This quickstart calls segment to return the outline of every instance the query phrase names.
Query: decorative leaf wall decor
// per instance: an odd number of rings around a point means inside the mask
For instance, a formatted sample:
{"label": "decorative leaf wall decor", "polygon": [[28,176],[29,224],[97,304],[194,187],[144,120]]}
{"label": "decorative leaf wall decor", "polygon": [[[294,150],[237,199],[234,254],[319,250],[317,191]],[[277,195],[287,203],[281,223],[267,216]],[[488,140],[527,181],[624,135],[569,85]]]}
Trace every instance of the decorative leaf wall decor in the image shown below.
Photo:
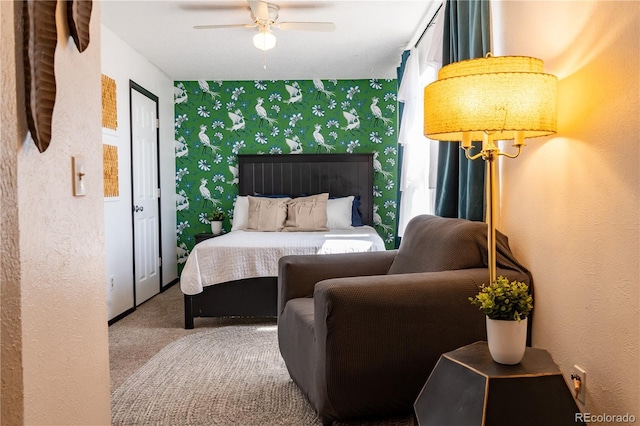
{"label": "decorative leaf wall decor", "polygon": [[24,28],[23,43],[24,56],[27,120],[28,128],[35,143],[40,152],[44,152],[49,146],[51,138],[51,124],[56,92],[56,84],[54,72],[54,55],[57,42],[57,34],[55,14],[57,0],[24,0],[23,5]]}
{"label": "decorative leaf wall decor", "polygon": [[67,19],[70,33],[80,53],[84,52],[88,46],[90,41],[90,34],[89,29],[92,6],[92,0],[67,0]]}

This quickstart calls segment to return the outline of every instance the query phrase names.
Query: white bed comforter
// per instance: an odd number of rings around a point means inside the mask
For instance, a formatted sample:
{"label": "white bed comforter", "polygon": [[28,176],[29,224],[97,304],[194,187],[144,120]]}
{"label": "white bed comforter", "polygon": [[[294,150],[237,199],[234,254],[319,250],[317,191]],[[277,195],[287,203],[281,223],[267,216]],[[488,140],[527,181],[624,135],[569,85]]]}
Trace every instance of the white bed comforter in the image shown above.
{"label": "white bed comforter", "polygon": [[370,225],[348,229],[331,230],[326,232],[255,232],[239,230],[206,240],[195,246],[189,255],[181,275],[180,282],[182,293],[189,295],[198,294],[207,286],[239,279],[278,275],[278,261],[282,256],[296,254],[321,254],[378,251],[385,250],[384,241]]}

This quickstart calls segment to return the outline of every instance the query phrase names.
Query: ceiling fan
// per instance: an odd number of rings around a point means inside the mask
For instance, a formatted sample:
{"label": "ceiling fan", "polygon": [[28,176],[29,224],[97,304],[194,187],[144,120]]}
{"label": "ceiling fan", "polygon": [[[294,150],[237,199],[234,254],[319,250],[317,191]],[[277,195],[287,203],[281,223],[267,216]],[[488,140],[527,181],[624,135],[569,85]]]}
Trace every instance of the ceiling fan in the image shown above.
{"label": "ceiling fan", "polygon": [[237,28],[258,28],[258,33],[254,35],[253,40],[254,45],[259,49],[264,50],[268,50],[274,47],[276,43],[276,39],[271,29],[276,28],[283,30],[314,31],[329,32],[334,31],[336,25],[331,22],[277,22],[279,13],[279,7],[274,4],[259,0],[247,0],[251,11],[251,18],[254,23],[241,24],[201,25],[194,26],[193,29],[214,29]]}

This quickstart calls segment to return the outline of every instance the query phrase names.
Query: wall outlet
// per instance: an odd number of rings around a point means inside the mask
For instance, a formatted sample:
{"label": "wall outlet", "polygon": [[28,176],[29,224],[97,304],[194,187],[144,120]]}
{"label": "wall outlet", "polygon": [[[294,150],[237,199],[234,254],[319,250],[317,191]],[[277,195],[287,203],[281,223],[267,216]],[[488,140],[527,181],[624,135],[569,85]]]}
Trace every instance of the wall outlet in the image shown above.
{"label": "wall outlet", "polygon": [[580,379],[580,389],[577,396],[577,399],[580,403],[585,404],[586,386],[586,371],[578,365],[574,365],[575,372],[574,374],[578,376]]}
{"label": "wall outlet", "polygon": [[113,291],[114,289],[114,278],[115,277],[111,276],[109,282],[110,290]]}

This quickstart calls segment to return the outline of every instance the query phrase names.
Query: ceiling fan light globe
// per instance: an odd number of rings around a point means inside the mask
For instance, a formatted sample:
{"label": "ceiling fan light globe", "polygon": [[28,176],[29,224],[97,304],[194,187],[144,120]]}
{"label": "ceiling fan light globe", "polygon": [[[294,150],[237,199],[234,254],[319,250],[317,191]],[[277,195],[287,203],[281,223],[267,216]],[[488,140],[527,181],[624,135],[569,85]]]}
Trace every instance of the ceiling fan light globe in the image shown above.
{"label": "ceiling fan light globe", "polygon": [[261,50],[265,51],[273,48],[276,44],[276,38],[274,34],[270,32],[265,31],[261,31],[253,36],[253,42],[255,47]]}

